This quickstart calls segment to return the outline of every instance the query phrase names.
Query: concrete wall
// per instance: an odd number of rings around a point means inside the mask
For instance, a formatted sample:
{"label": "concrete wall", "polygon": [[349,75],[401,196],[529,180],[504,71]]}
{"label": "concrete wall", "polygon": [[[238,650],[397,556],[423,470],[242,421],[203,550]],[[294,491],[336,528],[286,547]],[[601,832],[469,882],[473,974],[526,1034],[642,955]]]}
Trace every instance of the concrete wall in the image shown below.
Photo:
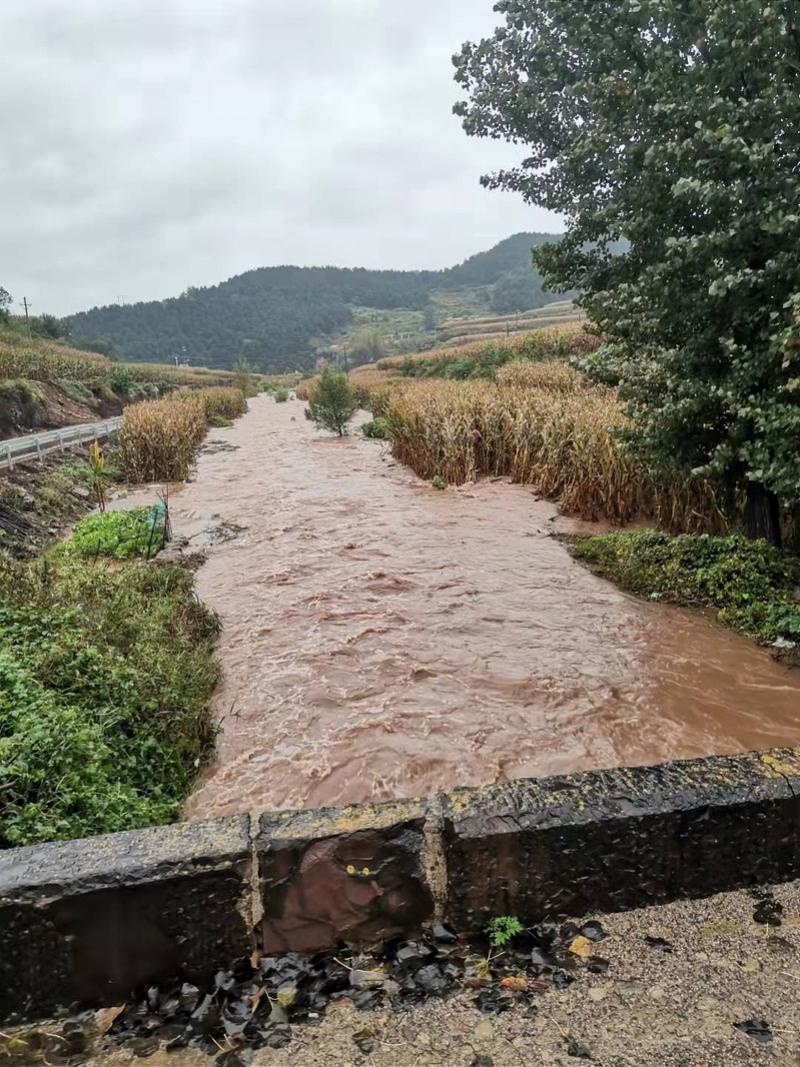
{"label": "concrete wall", "polygon": [[118,1003],[134,988],[180,975],[203,981],[219,966],[258,947],[270,952],[317,950],[344,941],[370,943],[417,930],[436,915],[464,931],[480,930],[492,915],[513,914],[525,922],[627,908],[800,877],[800,748],[510,783],[478,790],[459,790],[429,799],[341,809],[266,814],[256,821],[242,816],[0,852],[0,1017],[45,1015],[60,1005]]}

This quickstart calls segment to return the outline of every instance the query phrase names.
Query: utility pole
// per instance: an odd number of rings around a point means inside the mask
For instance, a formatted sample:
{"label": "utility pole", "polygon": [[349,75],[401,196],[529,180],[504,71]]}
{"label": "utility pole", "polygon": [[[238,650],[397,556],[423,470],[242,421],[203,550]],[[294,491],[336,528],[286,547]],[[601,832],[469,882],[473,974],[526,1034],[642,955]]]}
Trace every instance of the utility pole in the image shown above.
{"label": "utility pole", "polygon": [[27,328],[29,339],[30,337],[29,309],[29,305],[26,297],[23,297],[23,303]]}

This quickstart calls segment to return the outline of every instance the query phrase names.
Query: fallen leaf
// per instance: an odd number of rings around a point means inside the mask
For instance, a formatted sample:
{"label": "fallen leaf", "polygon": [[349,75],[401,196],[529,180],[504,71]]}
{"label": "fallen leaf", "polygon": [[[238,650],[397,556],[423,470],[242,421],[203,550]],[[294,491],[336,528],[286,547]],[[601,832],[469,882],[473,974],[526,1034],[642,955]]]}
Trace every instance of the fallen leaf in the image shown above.
{"label": "fallen leaf", "polygon": [[501,988],[517,992],[526,992],[528,988],[528,982],[526,977],[522,975],[508,976],[502,979],[500,983]]}
{"label": "fallen leaf", "polygon": [[122,1013],[125,1009],[125,1004],[122,1005],[101,1009],[95,1012],[94,1021],[100,1035],[104,1035],[108,1033],[115,1021]]}
{"label": "fallen leaf", "polygon": [[587,958],[592,955],[593,951],[592,942],[584,936],[580,935],[575,937],[569,946],[569,952],[581,958]]}
{"label": "fallen leaf", "polygon": [[258,991],[255,994],[248,998],[250,1002],[252,1015],[256,1013],[262,1000],[267,993],[266,987],[262,985]]}

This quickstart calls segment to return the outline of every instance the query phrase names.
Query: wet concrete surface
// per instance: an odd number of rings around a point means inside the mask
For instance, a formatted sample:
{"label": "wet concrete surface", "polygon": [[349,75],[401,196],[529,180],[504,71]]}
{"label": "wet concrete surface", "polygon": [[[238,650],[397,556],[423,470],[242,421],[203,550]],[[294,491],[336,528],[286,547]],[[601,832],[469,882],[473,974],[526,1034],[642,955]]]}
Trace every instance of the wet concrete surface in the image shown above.
{"label": "wet concrete surface", "polygon": [[[797,1012],[800,993],[800,882],[774,889],[784,910],[782,926],[769,930],[753,921],[755,900],[747,891],[599,918],[608,936],[595,947],[610,963],[606,974],[593,974],[579,967],[577,980],[564,991],[548,990],[525,1006],[496,1016],[485,1016],[473,1006],[474,993],[464,992],[447,1001],[432,1000],[404,1012],[357,1012],[350,1003],[333,1005],[319,1027],[294,1026],[292,1044],[281,1050],[265,1050],[254,1055],[253,1067],[533,1067],[567,1067],[584,1062],[610,1067],[793,1067],[800,1065],[800,1025]],[[157,1052],[146,1061],[155,1066],[205,1067],[213,1061],[203,1055],[183,1051],[176,1053]],[[754,1019],[767,1021],[773,1038],[763,1045],[734,1028],[736,1023]],[[119,1067],[137,1061],[128,1053],[111,1050],[92,1059],[92,1067]],[[375,1049],[368,1057],[359,1051],[352,1036],[366,1029],[374,1031]],[[667,942],[671,951],[647,943],[647,936]],[[589,1053],[591,1060],[575,1055],[579,1047]]]}

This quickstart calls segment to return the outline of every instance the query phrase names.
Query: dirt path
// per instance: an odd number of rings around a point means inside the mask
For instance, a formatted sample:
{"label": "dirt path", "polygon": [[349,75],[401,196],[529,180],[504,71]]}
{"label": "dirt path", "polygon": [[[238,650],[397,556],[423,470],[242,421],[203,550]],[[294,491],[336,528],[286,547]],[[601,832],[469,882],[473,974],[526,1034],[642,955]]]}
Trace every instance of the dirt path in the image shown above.
{"label": "dirt path", "polygon": [[800,674],[778,664],[764,651],[696,614],[635,600],[575,564],[552,532],[571,528],[550,503],[538,501],[529,489],[491,481],[440,493],[394,462],[383,445],[354,436],[341,441],[316,432],[303,417],[303,404],[257,397],[232,429],[213,431],[193,482],[172,498],[171,511],[176,532],[203,543],[210,528],[219,536],[198,576],[198,593],[223,619],[220,654],[225,673],[214,709],[222,722],[217,754],[187,807],[191,818],[243,810],[326,805],[431,793],[442,787],[795,743],[800,705]]}

